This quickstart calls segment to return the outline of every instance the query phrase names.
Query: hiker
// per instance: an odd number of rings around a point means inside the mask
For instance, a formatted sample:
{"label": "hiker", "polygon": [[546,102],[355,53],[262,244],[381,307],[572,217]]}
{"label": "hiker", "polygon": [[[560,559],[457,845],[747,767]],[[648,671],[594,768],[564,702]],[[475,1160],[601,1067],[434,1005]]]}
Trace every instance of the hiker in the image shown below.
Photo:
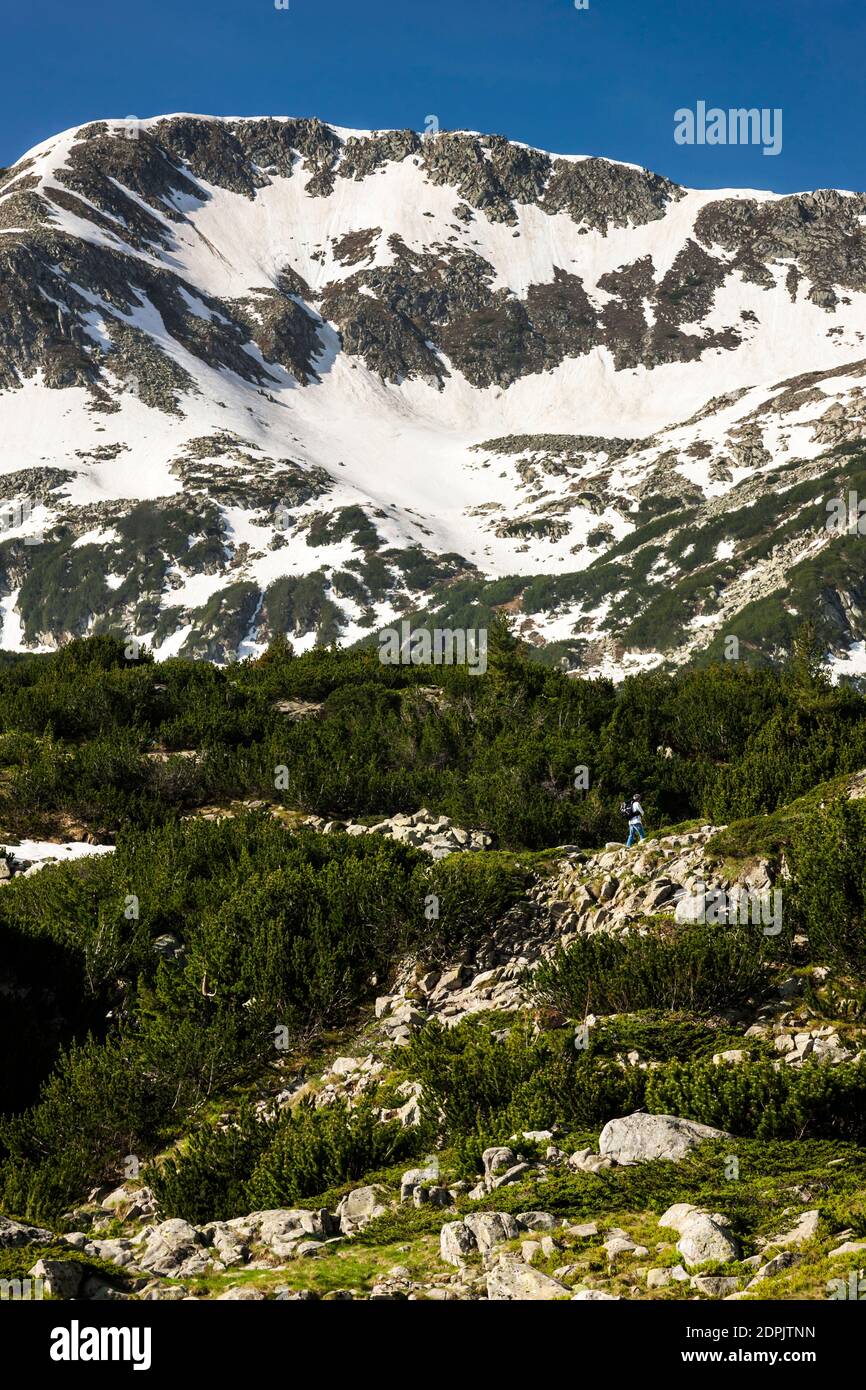
{"label": "hiker", "polygon": [[638,836],[643,841],[646,837],[643,822],[643,812],[637,794],[633,794],[630,800],[623,805],[623,811],[629,818],[629,832],[625,848],[630,848]]}

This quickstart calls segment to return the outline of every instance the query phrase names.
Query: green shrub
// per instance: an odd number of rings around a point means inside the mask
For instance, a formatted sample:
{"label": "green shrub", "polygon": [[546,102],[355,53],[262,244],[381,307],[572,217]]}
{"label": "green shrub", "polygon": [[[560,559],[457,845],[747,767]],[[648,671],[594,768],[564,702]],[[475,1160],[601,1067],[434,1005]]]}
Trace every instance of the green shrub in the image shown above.
{"label": "green shrub", "polygon": [[569,1017],[582,1018],[588,1014],[629,1013],[652,1008],[707,1014],[745,1003],[759,994],[767,979],[767,941],[757,929],[698,925],[664,933],[621,938],[602,934],[578,938],[567,950],[559,949],[553,959],[543,962],[533,977],[533,991],[541,1002],[551,1004]]}
{"label": "green shrub", "polygon": [[791,862],[794,879],[794,908],[800,924],[808,935],[811,958],[861,972],[866,965],[866,802],[842,798],[811,815],[795,833],[791,850]]}
{"label": "green shrub", "polygon": [[469,1020],[450,1030],[432,1021],[415,1036],[407,1051],[407,1067],[422,1083],[422,1111],[432,1122],[441,1116],[445,1135],[454,1141],[461,1171],[475,1172],[483,1149],[520,1131],[547,1128],[556,1123],[574,1127],[600,1126],[613,1114],[629,1112],[642,1103],[646,1073],[636,1068],[624,1069],[576,1048],[570,1030],[533,1037],[522,1024],[514,1027],[504,1038],[492,1036],[483,1022]]}
{"label": "green shrub", "polygon": [[153,1191],[162,1218],[180,1217],[196,1225],[215,1220],[226,1220],[245,1213],[247,1183],[259,1160],[274,1138],[275,1121],[257,1116],[249,1105],[242,1108],[229,1124],[223,1127],[207,1124],[195,1130],[181,1152],[146,1170],[143,1178]]}
{"label": "green shrub", "polygon": [[709,1062],[673,1062],[647,1074],[646,1105],[649,1112],[675,1114],[737,1134],[764,1139],[835,1138],[848,1139],[863,1143],[866,1138],[866,1062],[831,1065],[807,1062],[797,1069],[765,1059],[733,1065],[714,1065]]}
{"label": "green shrub", "polygon": [[317,1109],[304,1105],[283,1115],[271,1142],[254,1169],[247,1187],[247,1201],[253,1210],[288,1206],[345,1182],[362,1179],[366,1173],[401,1161],[407,1161],[423,1150],[426,1135],[420,1129],[404,1128],[399,1121],[380,1122],[366,1103],[349,1110],[342,1102]]}
{"label": "green shrub", "polygon": [[506,913],[522,896],[531,878],[530,873],[505,855],[486,853],[452,854],[437,862],[427,874],[417,871],[417,893],[439,916],[426,916],[421,945],[425,958],[431,962],[449,962],[465,948],[475,947],[485,935],[489,934]]}

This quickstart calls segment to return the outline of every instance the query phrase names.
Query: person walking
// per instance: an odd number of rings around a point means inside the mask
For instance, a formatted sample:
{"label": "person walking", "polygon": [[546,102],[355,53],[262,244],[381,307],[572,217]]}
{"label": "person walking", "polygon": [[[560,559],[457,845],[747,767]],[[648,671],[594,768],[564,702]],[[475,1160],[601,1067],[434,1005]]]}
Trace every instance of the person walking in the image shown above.
{"label": "person walking", "polygon": [[643,811],[637,793],[633,795],[627,804],[629,819],[629,832],[625,848],[630,848],[638,837],[642,842],[646,837],[643,822]]}

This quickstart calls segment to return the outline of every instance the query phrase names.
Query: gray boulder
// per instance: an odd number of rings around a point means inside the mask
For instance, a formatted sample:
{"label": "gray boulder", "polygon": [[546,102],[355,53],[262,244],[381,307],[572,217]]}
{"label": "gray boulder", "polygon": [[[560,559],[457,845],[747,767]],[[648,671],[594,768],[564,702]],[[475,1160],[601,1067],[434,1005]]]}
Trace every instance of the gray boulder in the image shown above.
{"label": "gray boulder", "polygon": [[682,1228],[681,1237],[677,1244],[677,1249],[686,1264],[693,1267],[709,1261],[725,1262],[740,1259],[740,1246],[720,1217],[702,1212],[697,1212],[687,1219]]}
{"label": "gray boulder", "polygon": [[31,1277],[43,1279],[45,1290],[55,1298],[63,1300],[75,1299],[81,1287],[85,1271],[81,1263],[76,1261],[55,1259],[39,1259],[28,1272]]}
{"label": "gray boulder", "polygon": [[146,1233],[143,1253],[139,1256],[138,1263],[145,1271],[167,1276],[181,1276],[204,1272],[210,1261],[200,1233],[188,1223],[180,1219],[170,1219],[159,1224]]}
{"label": "gray boulder", "polygon": [[440,1258],[447,1263],[458,1267],[462,1265],[467,1257],[477,1250],[475,1238],[471,1230],[461,1221],[447,1223],[441,1228],[440,1237]]}
{"label": "gray boulder", "polygon": [[342,1199],[336,1208],[342,1234],[349,1235],[364,1228],[372,1220],[388,1211],[385,1199],[387,1195],[386,1190],[376,1184],[355,1189]]}
{"label": "gray boulder", "polygon": [[509,1259],[501,1259],[487,1274],[487,1297],[493,1301],[547,1301],[553,1299],[568,1297],[570,1291],[565,1285],[525,1263]]}
{"label": "gray boulder", "polygon": [[464,1216],[464,1224],[472,1232],[479,1250],[482,1254],[488,1253],[494,1246],[519,1237],[521,1227],[513,1216],[506,1213],[486,1212],[477,1212]]}
{"label": "gray boulder", "polygon": [[39,1228],[4,1216],[0,1216],[0,1249],[11,1248],[17,1248],[29,1245],[49,1245],[54,1243],[55,1237],[53,1233],[43,1228]]}
{"label": "gray boulder", "polygon": [[697,1145],[705,1140],[729,1137],[722,1131],[680,1117],[637,1112],[632,1115],[611,1120],[602,1130],[599,1140],[600,1153],[623,1165],[663,1159],[678,1161]]}

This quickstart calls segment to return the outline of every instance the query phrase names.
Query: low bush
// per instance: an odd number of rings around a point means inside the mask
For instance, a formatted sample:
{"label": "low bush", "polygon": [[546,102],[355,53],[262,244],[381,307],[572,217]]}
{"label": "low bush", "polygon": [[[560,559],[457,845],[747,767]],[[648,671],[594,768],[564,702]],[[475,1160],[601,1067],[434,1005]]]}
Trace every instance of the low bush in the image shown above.
{"label": "low bush", "polygon": [[560,948],[551,960],[543,963],[533,977],[533,989],[539,1001],[554,1006],[568,1017],[581,1018],[588,1014],[630,1013],[652,1008],[706,1015],[742,1004],[758,995],[767,982],[767,941],[757,929],[698,925],[664,933],[620,938],[602,934],[579,938],[566,950]]}
{"label": "low bush", "polygon": [[811,958],[861,972],[866,966],[866,801],[841,798],[808,817],[795,833],[791,850],[791,864],[794,881],[793,905],[801,927],[808,935]]}

